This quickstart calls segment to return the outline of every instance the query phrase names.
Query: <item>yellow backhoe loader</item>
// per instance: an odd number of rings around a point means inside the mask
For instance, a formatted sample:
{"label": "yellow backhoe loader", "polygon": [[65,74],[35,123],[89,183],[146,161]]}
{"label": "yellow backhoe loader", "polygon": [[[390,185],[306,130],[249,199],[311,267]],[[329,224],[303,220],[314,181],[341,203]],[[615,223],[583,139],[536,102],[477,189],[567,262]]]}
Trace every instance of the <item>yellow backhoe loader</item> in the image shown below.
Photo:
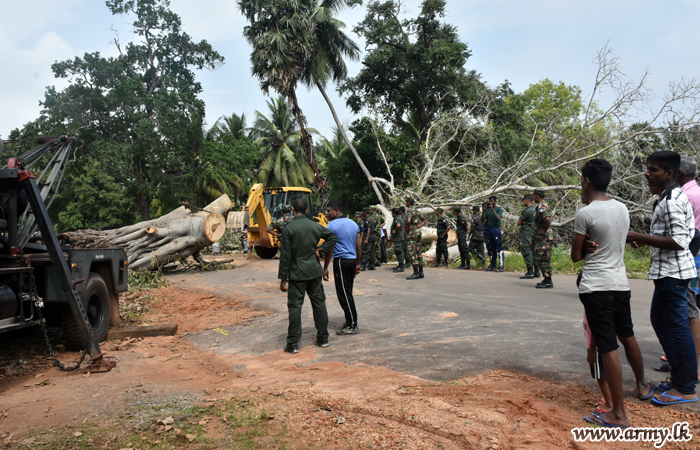
{"label": "yellow backhoe loader", "polygon": [[253,250],[260,258],[269,259],[275,256],[279,248],[279,238],[266,232],[268,225],[274,220],[283,217],[282,209],[291,209],[293,201],[297,198],[304,198],[309,206],[307,216],[325,227],[328,222],[322,211],[314,211],[311,201],[311,190],[303,187],[291,187],[265,188],[260,182],[251,187],[247,203],[247,210],[243,214],[243,223],[248,225],[248,253],[250,258]]}

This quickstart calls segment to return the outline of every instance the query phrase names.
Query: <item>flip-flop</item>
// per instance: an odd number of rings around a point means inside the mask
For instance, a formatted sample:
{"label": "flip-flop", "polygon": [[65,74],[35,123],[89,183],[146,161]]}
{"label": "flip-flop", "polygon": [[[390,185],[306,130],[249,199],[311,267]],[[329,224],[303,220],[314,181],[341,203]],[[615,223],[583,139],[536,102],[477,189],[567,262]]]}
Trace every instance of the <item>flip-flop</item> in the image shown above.
{"label": "flip-flop", "polygon": [[600,417],[600,413],[596,413],[592,415],[601,422],[596,421],[590,416],[585,416],[584,419],[587,422],[591,424],[603,427],[620,428],[629,428],[629,426],[624,426],[611,423],[606,421]]}
{"label": "flip-flop", "polygon": [[637,397],[641,400],[647,400],[653,397],[655,389],[655,385],[651,382],[652,381],[646,380],[646,384],[647,382],[651,387],[650,391],[645,395],[644,395]]}
{"label": "flip-flop", "polygon": [[663,397],[674,399],[674,401],[668,402],[658,400],[656,397],[652,398],[653,402],[659,405],[671,405],[684,403],[697,402],[699,400],[697,396],[693,399],[683,399],[675,396],[669,395],[665,391],[660,396]]}
{"label": "flip-flop", "polygon": [[671,372],[671,366],[669,363],[665,363],[663,364],[658,366],[654,366],[654,370],[664,372]]}

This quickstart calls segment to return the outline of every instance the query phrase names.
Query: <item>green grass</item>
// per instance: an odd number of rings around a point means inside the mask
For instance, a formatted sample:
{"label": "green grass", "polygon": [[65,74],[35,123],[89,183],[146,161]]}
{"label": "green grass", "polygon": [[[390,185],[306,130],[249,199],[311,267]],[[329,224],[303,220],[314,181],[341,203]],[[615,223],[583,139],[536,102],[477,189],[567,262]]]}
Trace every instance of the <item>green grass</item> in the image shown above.
{"label": "green grass", "polygon": [[[649,270],[650,262],[649,247],[645,248],[635,249],[628,245],[626,247],[624,259],[628,277],[631,278],[646,278]],[[583,261],[576,263],[572,262],[570,256],[570,246],[566,245],[561,245],[554,248],[552,252],[552,269],[554,274],[561,274],[576,275],[583,267]],[[505,264],[505,270],[515,272],[526,272],[526,267],[522,255],[518,252],[512,252],[506,257]]]}

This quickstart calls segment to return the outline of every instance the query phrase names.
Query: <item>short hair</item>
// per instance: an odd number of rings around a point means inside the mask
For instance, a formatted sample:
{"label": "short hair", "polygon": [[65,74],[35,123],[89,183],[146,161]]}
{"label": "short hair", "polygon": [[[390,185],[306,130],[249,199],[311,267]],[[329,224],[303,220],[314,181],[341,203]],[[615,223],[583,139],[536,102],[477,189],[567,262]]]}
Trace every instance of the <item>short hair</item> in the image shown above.
{"label": "short hair", "polygon": [[611,180],[613,168],[609,162],[603,159],[596,158],[588,161],[581,169],[582,175],[589,180],[596,191],[605,192]]}
{"label": "short hair", "polygon": [[479,211],[480,209],[480,207],[478,206],[473,206],[472,209],[472,211]]}
{"label": "short hair", "polygon": [[397,215],[401,213],[399,208],[392,208],[392,211],[391,209],[392,214],[397,214]]}
{"label": "short hair", "polygon": [[677,177],[681,161],[680,155],[676,152],[672,151],[658,151],[651,154],[647,159],[647,164],[652,163],[659,165],[665,172],[674,171],[674,179],[678,178]]}
{"label": "short hair", "polygon": [[534,201],[534,197],[533,194],[525,194],[523,198],[523,200],[525,200]]}
{"label": "short hair", "polygon": [[407,198],[406,197],[405,202],[410,204],[412,207],[415,203],[415,200],[412,198]]}
{"label": "short hair", "polygon": [[400,208],[399,206],[399,209],[402,214],[406,212],[405,206],[401,206]]}
{"label": "short hair", "polygon": [[327,207],[342,213],[343,211],[342,202],[339,200],[330,200]]}
{"label": "short hair", "polygon": [[697,168],[697,161],[692,157],[688,155],[682,155],[680,161],[679,172],[681,172],[687,176],[694,178],[696,174]]}
{"label": "short hair", "polygon": [[489,201],[493,200],[497,200],[497,197],[494,195],[492,195],[489,197]]}
{"label": "short hair", "polygon": [[308,205],[305,199],[300,197],[294,200],[292,204],[293,209],[298,213],[305,213],[308,209]]}

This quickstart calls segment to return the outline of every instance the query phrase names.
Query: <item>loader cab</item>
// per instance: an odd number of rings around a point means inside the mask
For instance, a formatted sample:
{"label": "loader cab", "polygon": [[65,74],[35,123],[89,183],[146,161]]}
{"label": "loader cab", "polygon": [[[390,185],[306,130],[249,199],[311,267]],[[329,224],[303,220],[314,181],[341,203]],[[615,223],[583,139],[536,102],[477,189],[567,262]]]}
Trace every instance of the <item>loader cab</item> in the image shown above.
{"label": "loader cab", "polygon": [[291,210],[294,200],[300,197],[306,200],[308,207],[307,217],[313,220],[314,213],[311,201],[311,190],[305,188],[291,187],[284,187],[282,188],[269,188],[264,190],[264,197],[265,205],[273,220],[283,217],[282,209],[288,208]]}

